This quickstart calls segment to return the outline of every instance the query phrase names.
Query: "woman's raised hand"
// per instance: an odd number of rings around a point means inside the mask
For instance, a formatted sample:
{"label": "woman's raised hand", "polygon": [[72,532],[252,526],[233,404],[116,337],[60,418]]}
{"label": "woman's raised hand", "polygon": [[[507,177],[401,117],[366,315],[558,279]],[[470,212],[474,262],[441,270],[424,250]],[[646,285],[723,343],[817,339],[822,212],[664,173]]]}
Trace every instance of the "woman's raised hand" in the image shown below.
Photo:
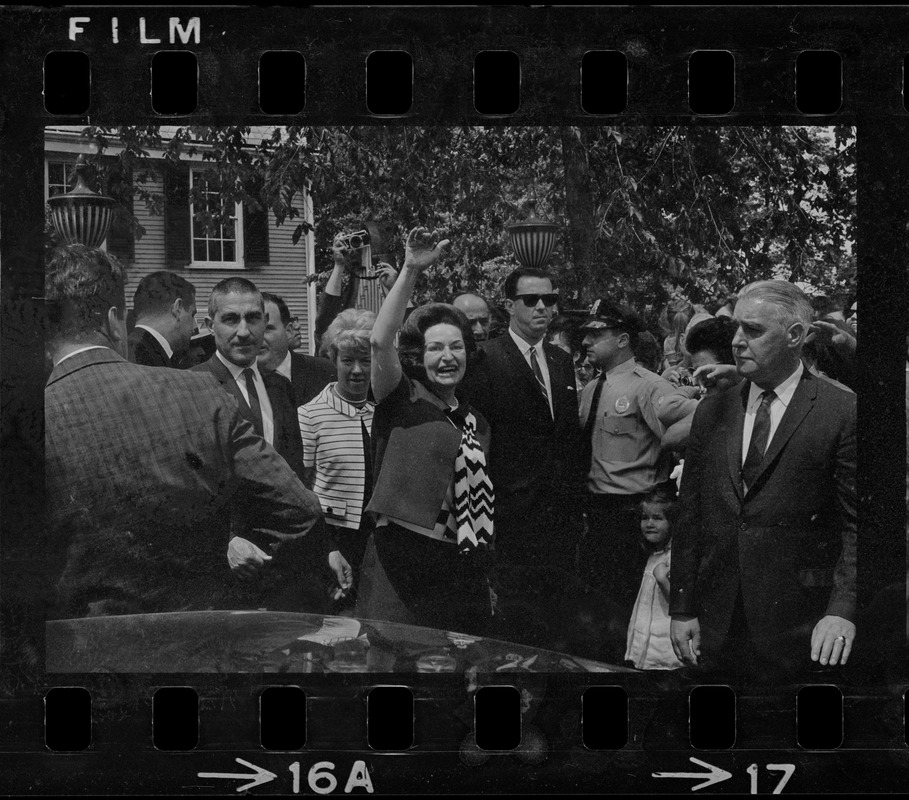
{"label": "woman's raised hand", "polygon": [[429,232],[426,228],[418,227],[411,230],[406,240],[404,267],[419,273],[431,266],[441,257],[444,249],[449,243],[448,239],[439,240],[440,235],[438,231]]}

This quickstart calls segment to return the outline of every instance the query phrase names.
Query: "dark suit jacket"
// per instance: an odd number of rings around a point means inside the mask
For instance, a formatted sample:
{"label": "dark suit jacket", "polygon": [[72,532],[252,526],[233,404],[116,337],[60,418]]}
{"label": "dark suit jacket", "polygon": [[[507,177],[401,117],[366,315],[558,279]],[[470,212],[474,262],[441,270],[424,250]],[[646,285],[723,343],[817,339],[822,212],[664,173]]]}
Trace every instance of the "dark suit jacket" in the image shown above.
{"label": "dark suit jacket", "polygon": [[[301,434],[297,417],[293,389],[289,381],[281,375],[260,371],[272,407],[274,419],[274,448],[288,463],[302,480],[304,472],[304,454]],[[191,371],[207,372],[215,376],[223,389],[233,396],[237,401],[241,415],[252,423],[253,419],[252,412],[230,371],[215,355],[206,362],[191,368]]]}
{"label": "dark suit jacket", "polygon": [[557,347],[544,343],[553,401],[554,419],[540,390],[532,371],[508,332],[487,342],[470,365],[464,383],[465,398],[488,420],[491,431],[490,472],[496,494],[496,522],[506,524],[514,509],[576,502],[582,490],[584,471],[581,463],[580,430],[574,367],[570,356]]}
{"label": "dark suit jacket", "polygon": [[251,538],[279,563],[295,554],[321,513],[317,497],[303,486],[286,463],[239,414],[236,403],[207,375],[176,370],[153,369],[127,362],[109,348],[88,350],[64,361],[53,370],[45,391],[45,444],[49,543],[36,543],[50,560],[61,561],[57,616],[139,613],[242,606],[236,600],[239,585],[225,559],[228,531],[225,507],[231,501],[246,513]]}
{"label": "dark suit jacket", "polygon": [[317,396],[328,383],[337,380],[337,372],[335,367],[328,359],[291,352],[291,382],[293,387],[295,408],[304,405]]}
{"label": "dark suit jacket", "polygon": [[749,381],[700,402],[692,424],[683,473],[680,516],[673,541],[670,614],[698,616],[705,653],[716,652],[728,634],[736,595],[741,590],[744,614],[753,642],[798,642],[799,654],[807,656],[807,640],[815,623],[827,613],[854,620],[856,589],[856,408],[855,395],[805,371],[791,401],[771,441],[754,484],[744,495],[741,474],[744,413]]}
{"label": "dark suit jacket", "polygon": [[140,365],[156,367],[171,367],[172,363],[170,358],[156,339],[148,331],[137,327],[128,335],[129,361]]}

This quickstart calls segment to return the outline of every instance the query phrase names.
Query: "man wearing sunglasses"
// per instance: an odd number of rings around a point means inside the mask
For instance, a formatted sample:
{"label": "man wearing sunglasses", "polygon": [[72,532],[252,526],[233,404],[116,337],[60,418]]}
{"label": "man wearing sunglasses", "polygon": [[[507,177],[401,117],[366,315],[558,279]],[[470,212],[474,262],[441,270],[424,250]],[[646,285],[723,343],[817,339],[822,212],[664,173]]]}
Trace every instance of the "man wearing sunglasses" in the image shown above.
{"label": "man wearing sunglasses", "polygon": [[503,288],[510,320],[507,333],[486,342],[468,373],[470,402],[488,419],[492,433],[490,472],[496,494],[496,544],[500,559],[508,564],[557,567],[573,573],[580,518],[572,521],[572,509],[578,509],[582,483],[576,385],[572,357],[544,340],[547,329],[555,313],[558,297],[549,274],[521,267],[507,276]]}

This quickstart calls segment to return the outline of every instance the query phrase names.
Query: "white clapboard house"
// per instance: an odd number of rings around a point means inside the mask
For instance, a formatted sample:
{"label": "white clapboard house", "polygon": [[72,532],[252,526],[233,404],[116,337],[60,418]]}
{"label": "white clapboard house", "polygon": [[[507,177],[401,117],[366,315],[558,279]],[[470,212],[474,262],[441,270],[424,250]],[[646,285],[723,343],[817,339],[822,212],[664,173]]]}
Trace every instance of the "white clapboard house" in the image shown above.
{"label": "white clapboard house", "polygon": [[[134,199],[132,212],[146,231],[137,241],[122,215],[116,215],[104,246],[128,266],[127,300],[130,304],[136,286],[144,275],[162,268],[177,271],[197,288],[198,322],[203,322],[209,292],[216,283],[227,277],[241,275],[250,279],[262,290],[282,296],[308,336],[301,349],[310,353],[315,300],[314,285],[307,280],[314,268],[314,242],[312,234],[305,234],[293,245],[292,233],[301,218],[312,223],[312,207],[308,196],[297,196],[294,203],[301,216],[278,227],[271,211],[254,213],[237,203],[233,225],[225,226],[214,236],[193,222],[190,188],[201,179],[206,165],[200,154],[184,157],[178,168],[165,167],[163,153],[150,150],[152,158],[161,157],[161,170],[154,170],[144,187],[164,199],[160,213],[152,213],[142,200]],[[65,192],[71,188],[72,168],[79,154],[95,155],[96,147],[80,135],[81,126],[62,126],[45,128],[45,197]],[[250,144],[254,145],[274,128],[262,126],[251,129]],[[117,144],[114,139],[105,154],[110,156],[117,155]],[[161,127],[162,138],[173,134],[175,128]]]}

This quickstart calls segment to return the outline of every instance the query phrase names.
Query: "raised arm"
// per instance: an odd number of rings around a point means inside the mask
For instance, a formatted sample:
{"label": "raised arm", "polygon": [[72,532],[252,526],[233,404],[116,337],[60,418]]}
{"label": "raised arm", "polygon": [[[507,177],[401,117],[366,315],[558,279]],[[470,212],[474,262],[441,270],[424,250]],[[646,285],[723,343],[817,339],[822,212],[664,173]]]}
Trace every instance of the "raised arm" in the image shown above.
{"label": "raised arm", "polygon": [[320,350],[322,336],[336,316],[344,309],[344,302],[342,297],[343,283],[343,277],[348,268],[348,257],[351,251],[342,240],[342,235],[338,234],[335,238],[332,247],[333,270],[319,300],[314,329],[316,344],[316,353]]}
{"label": "raised arm", "polygon": [[394,341],[397,332],[403,320],[407,304],[419,275],[438,260],[450,240],[439,241],[437,232],[431,233],[424,228],[414,228],[407,236],[404,264],[397,279],[387,295],[377,316],[371,335],[372,361],[371,374],[371,386],[376,401],[380,402],[392,392],[400,381],[402,371]]}

